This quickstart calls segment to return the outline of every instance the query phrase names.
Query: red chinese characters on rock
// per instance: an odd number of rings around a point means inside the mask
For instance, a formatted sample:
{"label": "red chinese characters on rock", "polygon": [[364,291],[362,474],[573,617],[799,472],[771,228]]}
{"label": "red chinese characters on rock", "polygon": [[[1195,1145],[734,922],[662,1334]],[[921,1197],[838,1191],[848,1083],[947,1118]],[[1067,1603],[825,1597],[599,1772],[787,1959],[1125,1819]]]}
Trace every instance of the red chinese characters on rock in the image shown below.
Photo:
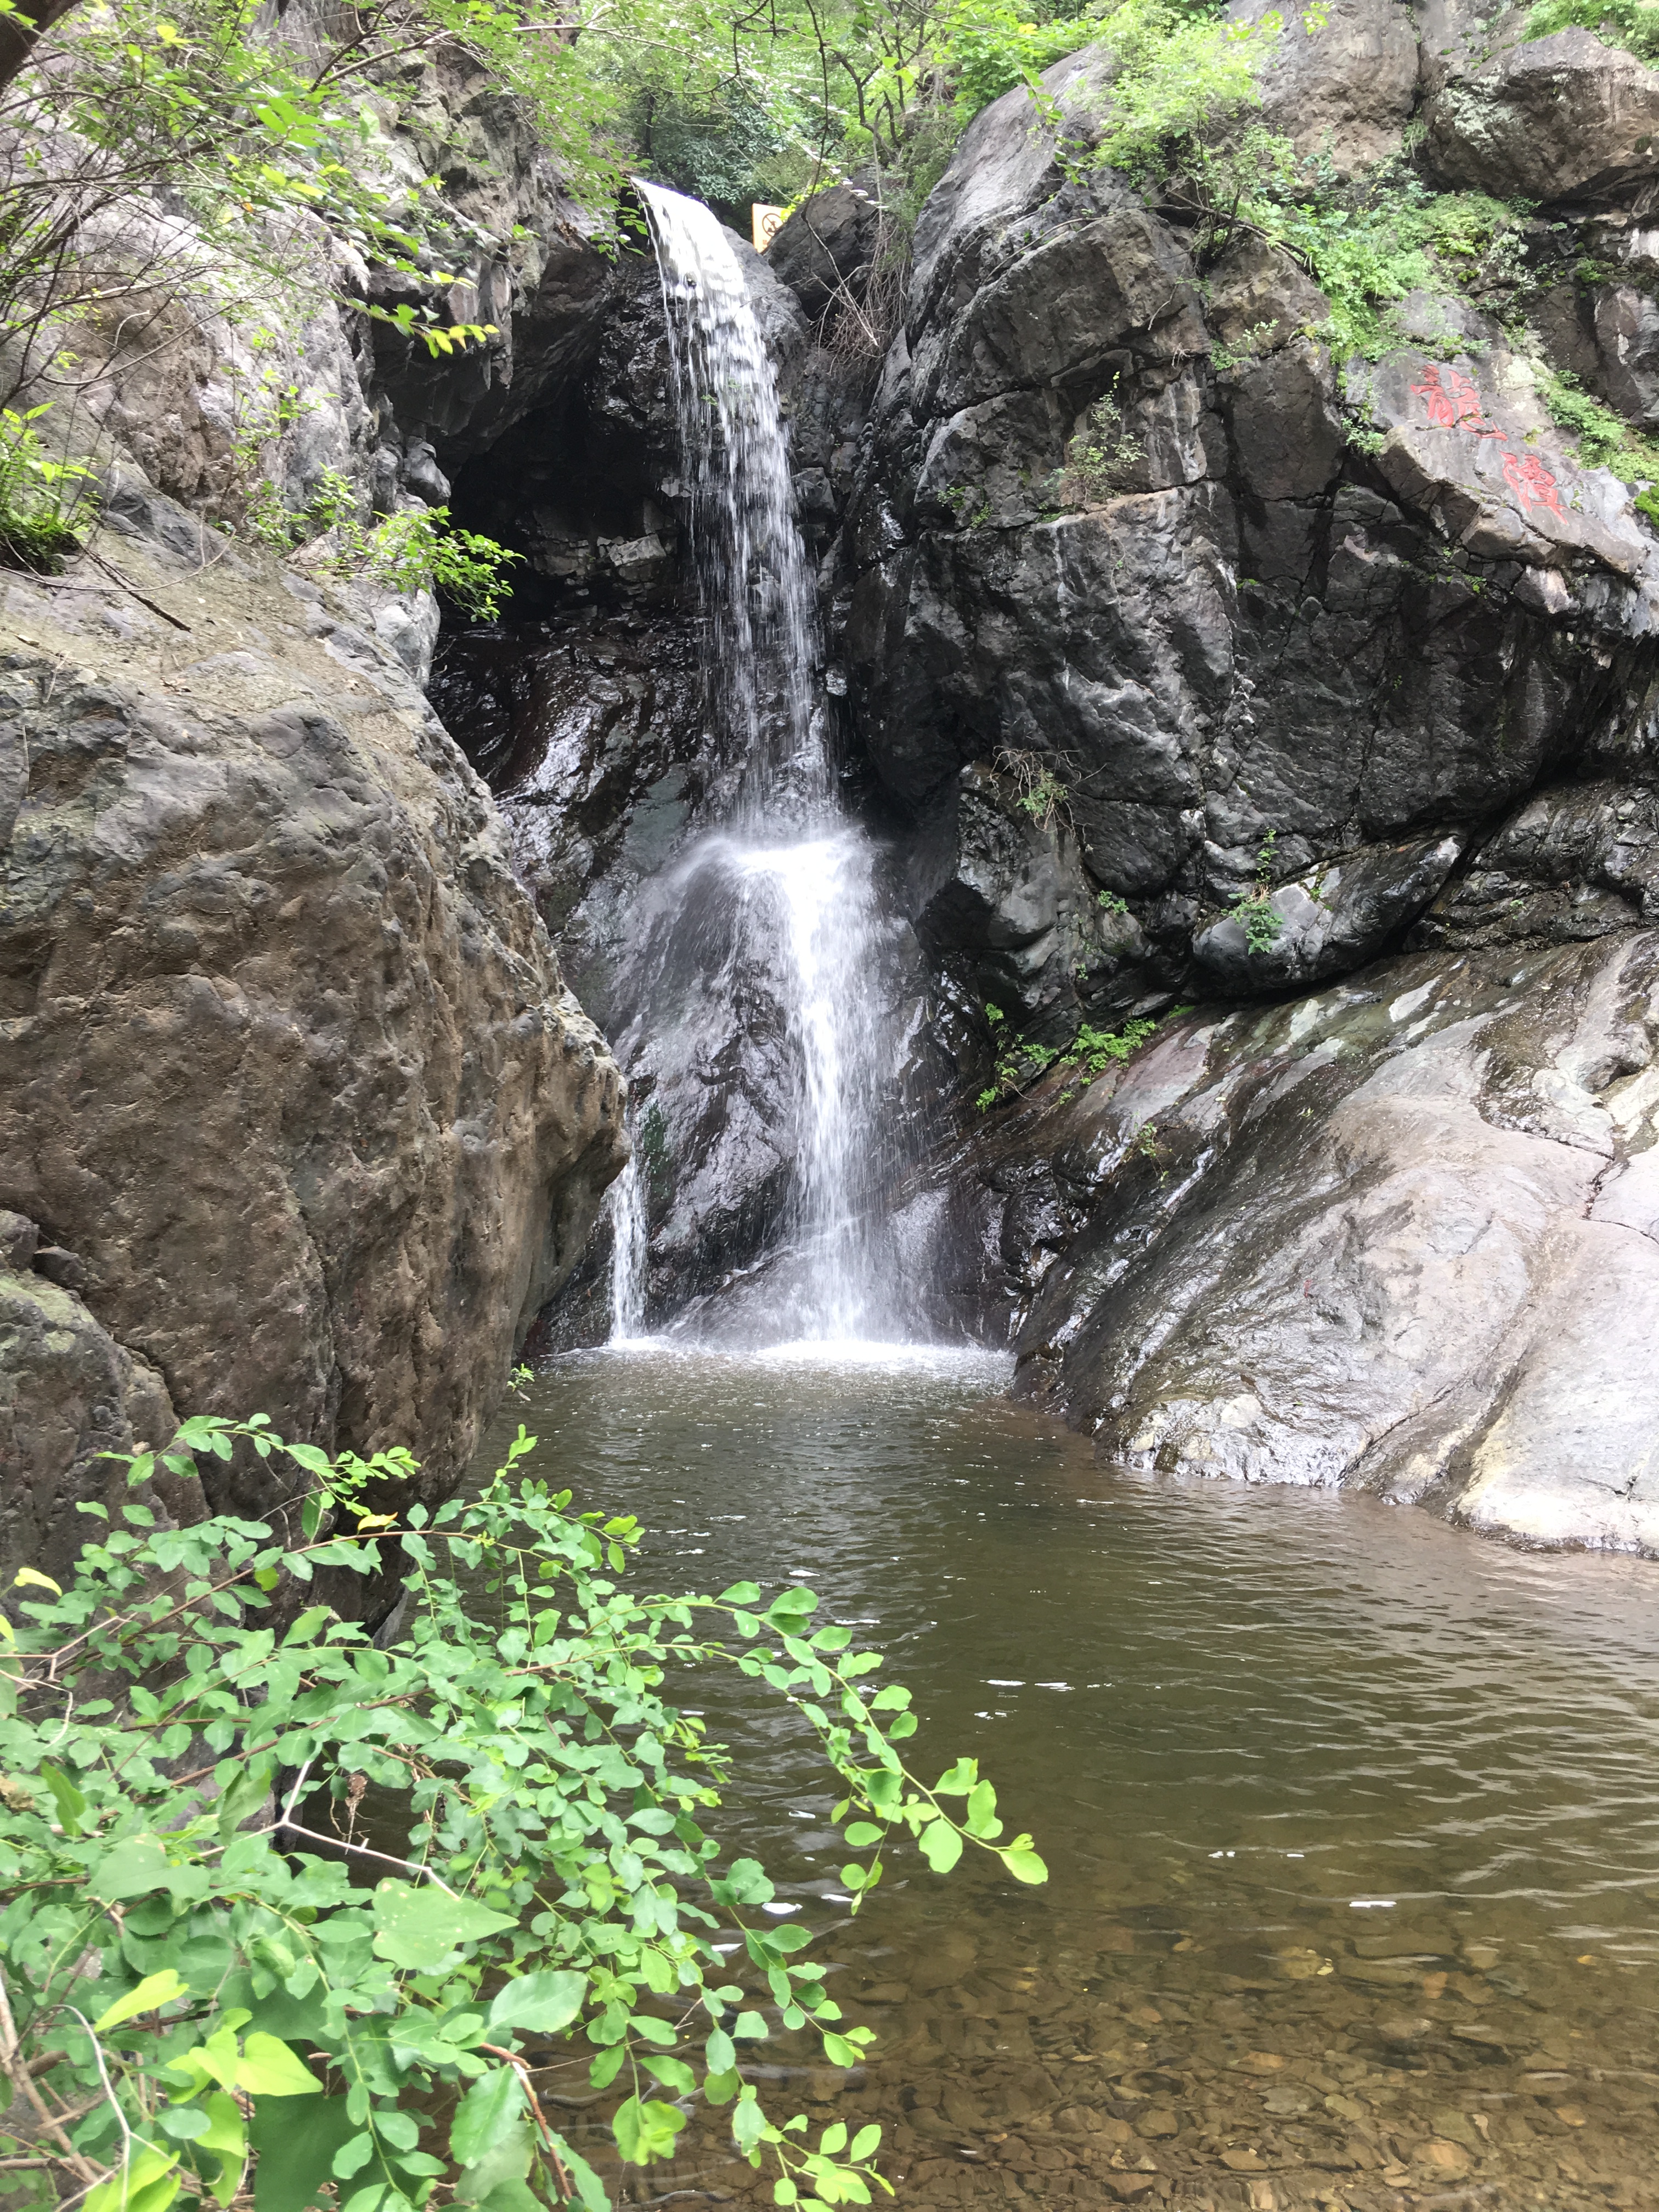
{"label": "red chinese characters on rock", "polygon": [[1443,370],[1438,364],[1425,363],[1422,381],[1409,387],[1423,398],[1427,420],[1431,426],[1465,429],[1482,437],[1502,437],[1503,432],[1486,423],[1483,406],[1478,389],[1468,373],[1454,367]]}
{"label": "red chinese characters on rock", "polygon": [[1504,471],[1505,480],[1522,503],[1547,507],[1559,516],[1562,512],[1556,480],[1536,455],[1504,454]]}
{"label": "red chinese characters on rock", "polygon": [[[1480,393],[1471,377],[1463,370],[1428,362],[1423,366],[1422,380],[1409,386],[1412,392],[1423,398],[1427,422],[1431,427],[1466,430],[1480,436],[1502,440],[1504,433],[1486,422]],[[1504,479],[1521,507],[1546,507],[1559,516],[1563,514],[1557,481],[1537,456],[1505,451],[1503,460]]]}

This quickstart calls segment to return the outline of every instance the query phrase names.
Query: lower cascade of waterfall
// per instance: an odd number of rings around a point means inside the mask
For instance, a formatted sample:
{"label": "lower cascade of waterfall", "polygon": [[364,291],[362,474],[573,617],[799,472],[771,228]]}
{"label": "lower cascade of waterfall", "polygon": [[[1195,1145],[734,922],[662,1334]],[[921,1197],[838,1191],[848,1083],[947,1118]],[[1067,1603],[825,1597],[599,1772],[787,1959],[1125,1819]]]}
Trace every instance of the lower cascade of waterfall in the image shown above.
{"label": "lower cascade of waterfall", "polygon": [[[775,1245],[733,1299],[705,1300],[676,1323],[678,1332],[763,1343],[805,1339],[842,1343],[902,1334],[890,1247],[878,1222],[882,1100],[892,1084],[892,1049],[875,988],[884,939],[872,842],[840,809],[818,689],[819,649],[812,574],[794,518],[787,443],[773,373],[737,259],[715,216],[700,204],[641,183],[661,275],[700,604],[704,684],[721,800],[712,821],[640,889],[631,917],[620,1052],[637,1097],[706,1049],[709,1030],[738,1024],[782,1095],[750,1131],[720,1130],[718,1140],[777,1153]],[[649,1181],[637,1154],[611,1195],[612,1341],[638,1339],[647,1332]]]}

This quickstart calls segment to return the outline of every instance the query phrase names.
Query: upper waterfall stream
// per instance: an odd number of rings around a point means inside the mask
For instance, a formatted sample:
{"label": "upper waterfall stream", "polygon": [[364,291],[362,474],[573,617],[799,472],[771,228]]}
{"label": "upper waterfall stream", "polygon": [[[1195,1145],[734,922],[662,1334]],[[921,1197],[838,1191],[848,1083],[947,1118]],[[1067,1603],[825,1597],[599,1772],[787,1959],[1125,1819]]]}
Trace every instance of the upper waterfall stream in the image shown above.
{"label": "upper waterfall stream", "polygon": [[[706,1005],[710,994],[755,1035],[775,1032],[775,1066],[789,1095],[777,1121],[776,1229],[765,1296],[739,1305],[724,1331],[755,1343],[794,1339],[841,1342],[892,1334],[897,1323],[890,1259],[874,1222],[877,1103],[890,1069],[884,1024],[870,1004],[882,936],[871,841],[839,807],[830,736],[822,708],[814,580],[794,515],[787,439],[773,369],[738,260],[715,216],[702,204],[641,182],[660,273],[700,618],[700,647],[715,768],[714,817],[639,894],[623,995],[631,1014],[618,1044],[629,1079],[652,1087],[654,1054],[702,1048],[695,1019],[678,1019],[678,1048],[665,1037],[677,994]],[[612,1202],[612,1337],[637,1338],[648,1325],[647,1179],[632,1172],[617,1183]]]}

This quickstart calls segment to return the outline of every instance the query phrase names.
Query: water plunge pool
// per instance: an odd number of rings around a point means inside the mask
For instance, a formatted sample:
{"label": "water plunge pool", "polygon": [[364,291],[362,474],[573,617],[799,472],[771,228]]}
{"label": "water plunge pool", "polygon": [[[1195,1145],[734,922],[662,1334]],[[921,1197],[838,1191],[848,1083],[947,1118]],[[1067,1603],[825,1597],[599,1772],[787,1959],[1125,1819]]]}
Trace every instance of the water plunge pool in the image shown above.
{"label": "water plunge pool", "polygon": [[[841,2076],[801,2038],[758,2047],[774,2112],[884,2122],[888,2172],[910,2205],[1122,2203],[1244,2208],[1649,2203],[1659,2075],[1653,1968],[1659,1936],[1659,1638],[1651,1566],[1620,1559],[1520,1553],[1369,1499],[1127,1477],[1096,1465],[1087,1442],[1006,1401],[1006,1363],[994,1355],[824,1346],[732,1356],[647,1345],[556,1359],[499,1421],[479,1468],[523,1420],[543,1441],[534,1465],[592,1506],[638,1514],[649,1532],[635,1574],[644,1586],[719,1589],[737,1578],[811,1583],[826,1619],[856,1623],[916,1698],[912,1763],[930,1779],[958,1754],[979,1758],[1011,1829],[1030,1828],[1052,1870],[1046,1889],[1021,1889],[990,1859],[938,1879],[907,1845],[855,1921],[839,1884],[830,1784],[804,1725],[735,1676],[686,1691],[739,1757],[721,1838],[756,1855],[816,1929],[836,2001],[881,2038],[864,2078]],[[641,2202],[682,2191],[720,2199],[760,2187],[711,2115],[692,2123],[674,2166],[629,2179]],[[548,2074],[553,2092],[586,2095],[580,2066]]]}

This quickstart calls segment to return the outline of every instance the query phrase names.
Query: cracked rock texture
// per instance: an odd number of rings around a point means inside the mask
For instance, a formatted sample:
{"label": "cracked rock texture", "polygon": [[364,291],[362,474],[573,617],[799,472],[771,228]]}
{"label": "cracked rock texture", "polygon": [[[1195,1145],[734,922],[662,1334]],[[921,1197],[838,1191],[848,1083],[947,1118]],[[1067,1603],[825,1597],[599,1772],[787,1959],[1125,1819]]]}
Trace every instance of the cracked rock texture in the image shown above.
{"label": "cracked rock texture", "polygon": [[[54,583],[9,575],[0,595],[0,1204],[21,1219],[0,1285],[0,1397],[10,1498],[7,1543],[63,1540],[70,1498],[102,1491],[92,1450],[163,1436],[173,1413],[266,1412],[285,1436],[362,1450],[405,1442],[422,1461],[422,1491],[440,1496],[463,1468],[531,1319],[575,1261],[624,1147],[620,1078],[602,1039],[564,987],[544,927],[512,872],[501,825],[486,789],[374,628],[374,608],[225,547],[204,568],[189,517],[130,479],[100,543],[107,563]],[[259,1504],[258,1480],[233,1472],[214,1497]]]}

